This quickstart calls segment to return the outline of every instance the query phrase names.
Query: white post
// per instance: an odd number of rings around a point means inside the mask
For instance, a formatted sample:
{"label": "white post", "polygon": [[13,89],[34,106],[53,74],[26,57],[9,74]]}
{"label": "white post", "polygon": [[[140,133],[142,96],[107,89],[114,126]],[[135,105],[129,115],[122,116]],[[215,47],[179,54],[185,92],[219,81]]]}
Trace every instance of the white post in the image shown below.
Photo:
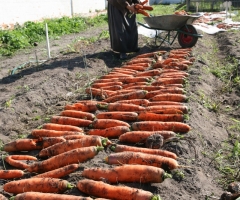
{"label": "white post", "polygon": [[48,32],[48,27],[46,22],[45,26],[46,36],[47,45],[48,59],[50,59],[51,58],[50,51],[49,39]]}
{"label": "white post", "polygon": [[71,15],[73,18],[74,14],[73,3],[73,0],[69,0],[71,1]]}
{"label": "white post", "polygon": [[199,2],[196,2],[196,13],[198,13]]}

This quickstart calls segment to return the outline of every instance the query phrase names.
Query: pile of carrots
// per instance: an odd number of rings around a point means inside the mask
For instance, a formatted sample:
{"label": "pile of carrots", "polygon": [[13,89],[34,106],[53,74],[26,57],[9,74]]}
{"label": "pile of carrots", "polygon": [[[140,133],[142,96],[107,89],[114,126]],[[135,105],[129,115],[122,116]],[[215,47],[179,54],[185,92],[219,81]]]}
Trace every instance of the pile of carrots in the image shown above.
{"label": "pile of carrots", "polygon": [[[161,135],[164,141],[175,137],[179,134],[186,134],[192,129],[185,121],[185,117],[188,113],[188,108],[186,104],[188,98],[185,91],[184,86],[189,75],[186,70],[195,62],[190,49],[179,49],[168,51],[159,51],[141,54],[130,60],[120,67],[116,67],[110,72],[94,82],[85,92],[95,100],[83,100],[70,105],[66,105],[63,111],[58,115],[52,116],[49,123],[43,124],[41,129],[34,129],[31,133],[31,138],[19,139],[3,145],[1,150],[10,154],[4,157],[4,161],[15,169],[9,170],[0,170],[0,178],[8,180],[3,186],[4,191],[15,195],[10,199],[59,199],[90,199],[94,197],[98,199],[125,199],[158,200],[160,196],[144,190],[126,186],[120,186],[119,183],[137,182],[142,183],[160,183],[171,176],[171,170],[181,168],[176,153],[165,150],[142,147],[136,147],[136,143],[145,143],[148,137],[155,134]],[[113,151],[104,160],[110,168],[99,168],[89,167],[81,171],[82,178],[75,186],[63,178],[79,169],[79,164],[94,158],[100,152],[107,148]],[[80,191],[90,197],[82,197],[73,195],[61,194],[76,186]],[[31,151],[38,151],[38,157],[32,156]],[[20,155],[19,152],[25,152],[24,156]],[[26,179],[28,173],[32,176]],[[110,140],[117,139],[117,143]],[[107,183],[101,181],[105,179]]]}

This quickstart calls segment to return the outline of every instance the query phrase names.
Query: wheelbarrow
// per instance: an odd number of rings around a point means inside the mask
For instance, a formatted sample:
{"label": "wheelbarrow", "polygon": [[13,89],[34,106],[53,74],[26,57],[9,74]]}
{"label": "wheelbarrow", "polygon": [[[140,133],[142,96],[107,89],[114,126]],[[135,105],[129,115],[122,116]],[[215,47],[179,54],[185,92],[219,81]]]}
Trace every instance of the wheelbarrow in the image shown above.
{"label": "wheelbarrow", "polygon": [[[138,22],[138,24],[148,29],[156,30],[155,35],[155,44],[157,45],[158,40],[160,40],[160,47],[163,43],[167,43],[168,45],[172,45],[176,39],[177,37],[179,43],[182,48],[190,48],[194,46],[197,42],[199,37],[202,37],[202,35],[197,33],[197,31],[192,24],[195,20],[199,18],[201,16],[189,15],[178,15],[172,14],[174,15],[165,15],[157,16],[145,17],[143,18],[147,25],[146,25],[142,23]],[[163,34],[159,34],[159,31],[165,35],[161,36]]]}

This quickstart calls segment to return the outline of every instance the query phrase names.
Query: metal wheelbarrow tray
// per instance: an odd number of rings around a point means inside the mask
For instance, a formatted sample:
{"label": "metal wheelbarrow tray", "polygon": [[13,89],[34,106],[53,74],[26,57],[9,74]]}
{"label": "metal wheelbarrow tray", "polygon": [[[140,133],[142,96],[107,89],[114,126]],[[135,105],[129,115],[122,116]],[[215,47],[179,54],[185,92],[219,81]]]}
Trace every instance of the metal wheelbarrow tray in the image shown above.
{"label": "metal wheelbarrow tray", "polygon": [[[139,22],[138,23],[138,24],[143,26],[146,28],[156,30],[155,41],[156,45],[159,38],[161,42],[159,46],[161,46],[163,42],[168,43],[166,44],[172,45],[176,38],[178,37],[178,41],[180,45],[184,48],[188,48],[193,47],[196,43],[199,37],[202,37],[202,35],[198,34],[196,30],[192,24],[195,20],[199,18],[201,16],[193,15],[178,15],[172,14],[174,15],[165,15],[157,16],[145,17],[143,18],[148,25],[148,26],[145,25]],[[165,36],[163,37],[159,36],[158,31],[159,30],[165,31],[167,32]],[[176,32],[176,34],[172,36],[171,32]]]}

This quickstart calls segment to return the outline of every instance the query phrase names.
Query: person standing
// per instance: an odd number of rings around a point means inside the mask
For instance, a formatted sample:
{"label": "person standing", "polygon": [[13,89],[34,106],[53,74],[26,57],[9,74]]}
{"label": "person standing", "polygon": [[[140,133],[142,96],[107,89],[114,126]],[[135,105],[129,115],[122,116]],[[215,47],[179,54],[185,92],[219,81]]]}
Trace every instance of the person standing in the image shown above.
{"label": "person standing", "polygon": [[111,45],[111,49],[115,52],[119,53],[119,54],[120,59],[126,59],[127,57],[127,53],[135,52],[139,51],[138,44],[138,29],[136,19],[136,14],[137,12],[135,8],[134,9],[134,4],[137,4],[141,2],[138,0],[108,0],[108,22],[110,38]]}

